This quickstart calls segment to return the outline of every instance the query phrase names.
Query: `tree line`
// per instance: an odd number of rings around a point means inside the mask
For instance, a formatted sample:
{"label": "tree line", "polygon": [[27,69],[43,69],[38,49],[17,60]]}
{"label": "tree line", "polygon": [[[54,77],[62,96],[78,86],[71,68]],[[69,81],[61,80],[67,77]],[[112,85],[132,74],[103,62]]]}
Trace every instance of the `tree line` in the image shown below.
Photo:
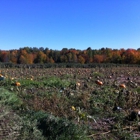
{"label": "tree line", "polygon": [[89,47],[85,50],[79,50],[71,48],[71,49],[64,48],[61,50],[54,50],[46,48],[40,47],[41,48],[31,47],[24,47],[17,50],[10,50],[6,51],[4,50],[0,50],[0,62],[9,62],[15,64],[39,64],[52,63],[50,64],[57,63],[79,63],[83,64],[96,63],[106,63],[125,64],[140,64],[140,49],[117,49],[103,48],[96,50],[98,49],[91,49],[91,47]]}

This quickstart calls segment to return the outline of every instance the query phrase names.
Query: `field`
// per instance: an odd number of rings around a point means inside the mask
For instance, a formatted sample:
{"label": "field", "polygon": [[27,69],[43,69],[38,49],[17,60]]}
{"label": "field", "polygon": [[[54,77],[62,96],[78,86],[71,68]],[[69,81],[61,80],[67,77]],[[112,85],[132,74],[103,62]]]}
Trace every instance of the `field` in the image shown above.
{"label": "field", "polygon": [[47,140],[112,140],[127,140],[140,139],[140,67],[96,67],[94,68],[1,68],[0,83],[0,139],[5,140]]}

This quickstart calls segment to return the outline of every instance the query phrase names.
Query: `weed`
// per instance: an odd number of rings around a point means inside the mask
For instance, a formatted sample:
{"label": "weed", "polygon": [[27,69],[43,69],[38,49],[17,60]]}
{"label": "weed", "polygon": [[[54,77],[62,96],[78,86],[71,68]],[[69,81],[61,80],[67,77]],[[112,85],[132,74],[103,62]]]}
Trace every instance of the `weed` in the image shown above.
{"label": "weed", "polygon": [[22,104],[22,102],[15,93],[11,92],[10,92],[7,90],[3,88],[0,88],[0,104],[8,106],[10,106],[14,109],[20,108],[20,107]]}

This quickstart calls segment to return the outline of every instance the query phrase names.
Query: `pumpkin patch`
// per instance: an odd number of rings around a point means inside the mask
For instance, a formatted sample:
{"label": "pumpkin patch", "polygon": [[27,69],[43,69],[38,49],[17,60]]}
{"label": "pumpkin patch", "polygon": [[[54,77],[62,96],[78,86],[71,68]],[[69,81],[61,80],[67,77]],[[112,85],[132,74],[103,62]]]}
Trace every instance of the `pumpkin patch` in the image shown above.
{"label": "pumpkin patch", "polygon": [[[140,118],[140,78],[139,67],[119,67],[95,67],[93,68],[35,68],[31,69],[27,68],[14,68],[2,69],[2,74],[0,74],[0,78],[3,78],[3,80],[0,79],[0,86],[8,91],[8,95],[4,97],[6,93],[0,94],[0,99],[2,100],[0,104],[2,107],[7,105],[14,112],[16,112],[21,115],[20,118],[25,124],[28,123],[25,127],[30,125],[31,130],[37,129],[35,130],[39,132],[38,126],[39,124],[44,126],[45,128],[40,127],[45,133],[48,128],[53,136],[53,132],[60,133],[59,129],[64,130],[63,131],[68,133],[69,131],[73,134],[77,129],[76,139],[80,134],[80,138],[82,138],[83,131],[88,133],[85,133],[87,140],[97,139],[106,139],[104,140],[112,139],[112,136],[115,140],[122,138],[127,139],[132,137],[139,132],[139,127],[138,123]],[[33,127],[32,123],[38,121],[38,125],[36,124]],[[42,124],[47,124],[46,127]],[[22,129],[22,131],[26,131],[27,130]],[[79,131],[82,129],[81,134]],[[129,72],[129,78],[127,77]],[[16,100],[12,99],[16,97]],[[44,138],[47,138],[46,134]],[[15,106],[12,108],[13,104]],[[18,124],[18,120],[16,123]],[[26,134],[25,132],[22,134]]]}

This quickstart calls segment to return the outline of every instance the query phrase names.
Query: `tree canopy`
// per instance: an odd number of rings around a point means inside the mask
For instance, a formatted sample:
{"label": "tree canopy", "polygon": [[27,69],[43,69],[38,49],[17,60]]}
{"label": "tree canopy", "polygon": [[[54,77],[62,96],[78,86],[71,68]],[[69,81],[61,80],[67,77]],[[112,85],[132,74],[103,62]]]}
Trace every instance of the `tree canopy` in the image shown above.
{"label": "tree canopy", "polygon": [[90,63],[107,63],[126,64],[140,64],[140,49],[135,50],[135,49],[123,49],[117,50],[119,49],[102,48],[98,50],[94,49],[91,49],[91,47],[89,47],[85,50],[77,50],[73,48],[71,49],[63,48],[62,50],[58,51],[59,50],[54,50],[47,48],[39,47],[41,48],[33,47],[34,48],[28,47],[23,47],[25,48],[21,48],[18,50],[7,50],[9,51],[0,50],[0,62],[10,62],[16,64],[31,64],[42,63],[40,64],[49,63],[79,63],[83,64]]}

